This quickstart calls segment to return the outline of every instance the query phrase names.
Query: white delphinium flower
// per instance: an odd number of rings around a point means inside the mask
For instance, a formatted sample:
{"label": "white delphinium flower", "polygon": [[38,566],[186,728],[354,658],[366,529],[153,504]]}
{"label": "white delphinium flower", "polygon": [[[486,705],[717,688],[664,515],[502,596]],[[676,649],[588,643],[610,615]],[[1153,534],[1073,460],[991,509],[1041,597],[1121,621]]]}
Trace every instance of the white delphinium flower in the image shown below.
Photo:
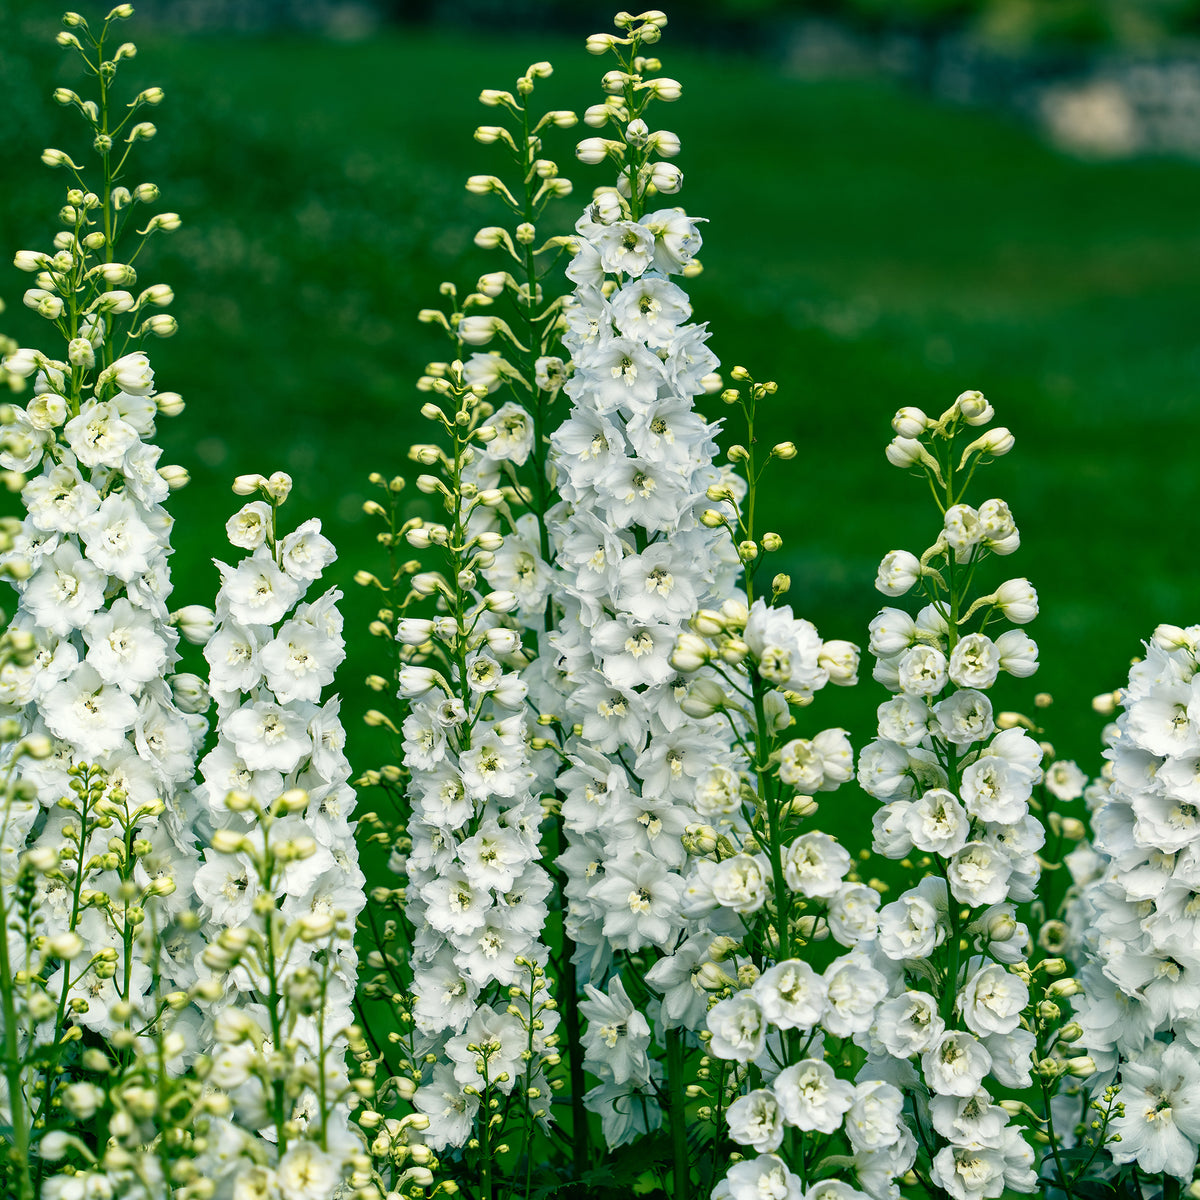
{"label": "white delphinium flower", "polygon": [[1129,1061],[1122,1065],[1120,1099],[1124,1104],[1124,1113],[1115,1117],[1111,1124],[1122,1140],[1111,1149],[1116,1162],[1136,1162],[1145,1171],[1189,1179],[1195,1167],[1200,1136],[1200,1071],[1192,1049],[1179,1043],[1166,1044],[1156,1042],[1149,1045],[1138,1061]]}
{"label": "white delphinium flower", "polygon": [[772,1088],[785,1122],[802,1130],[831,1134],[841,1126],[843,1118],[854,1102],[855,1090],[853,1085],[837,1078],[833,1068],[823,1061],[807,1059],[789,1065],[774,1078]]}
{"label": "white delphinium flower", "polygon": [[[275,1173],[280,1195],[302,1198],[331,1195],[362,1148],[350,1126],[345,1058],[358,965],[352,929],[365,900],[350,816],[354,802],[335,698],[321,708],[321,691],[343,653],[337,589],[308,604],[299,603],[334,551],[315,523],[306,521],[288,552],[277,528],[278,509],[291,481],[281,473],[261,482],[262,500],[246,505],[227,525],[231,544],[251,552],[236,568],[219,563],[221,584],[205,655],[211,665],[219,701],[216,747],[204,759],[205,802],[214,830],[195,884],[210,948],[204,959],[221,985],[208,1005],[207,1040],[221,1061],[237,1059],[243,1077],[230,1076],[225,1083],[243,1127],[269,1126],[280,1155]],[[321,1145],[284,1130],[277,1108],[265,1099],[273,1086],[267,1046],[245,1033],[248,1014],[256,1015],[259,1030],[287,1029],[296,1078],[284,1114],[289,1122],[322,1130]],[[243,932],[265,921],[271,926],[263,944],[275,950],[251,959],[241,954]],[[236,1180],[253,1148],[248,1143],[223,1161],[210,1163],[214,1175]],[[270,600],[260,604],[247,581],[257,579]],[[308,670],[299,660],[300,645],[321,667]],[[258,899],[265,894],[276,900],[265,913]],[[317,1074],[324,1080],[319,1096],[313,1081]]]}
{"label": "white delphinium flower", "polygon": [[[570,414],[550,439],[562,505],[551,511],[548,526],[558,565],[555,587],[565,612],[548,641],[561,662],[564,680],[554,709],[583,732],[567,741],[568,764],[560,785],[569,796],[576,763],[589,753],[622,758],[627,768],[617,788],[605,788],[585,804],[570,801],[562,807],[567,846],[559,861],[567,875],[566,927],[584,977],[597,984],[608,976],[615,951],[670,953],[688,934],[684,832],[722,808],[722,823],[742,824],[743,799],[729,723],[717,715],[689,715],[684,681],[672,659],[678,637],[696,611],[732,597],[739,565],[724,531],[701,522],[707,491],[723,482],[714,461],[716,430],[693,407],[716,363],[683,289],[672,281],[700,246],[699,229],[681,210],[642,213],[642,194],[600,194],[577,224],[578,248],[568,275],[577,284],[565,338],[575,369],[564,390],[571,401]],[[705,891],[709,915],[694,918],[701,934],[716,922],[759,911],[767,899],[770,866],[761,855],[728,855]],[[652,967],[649,979],[663,990],[673,1021],[701,1025],[705,1006],[690,979]],[[816,662],[822,646],[815,633],[795,647],[797,689],[828,675]],[[756,1038],[730,1029],[742,1053]],[[830,774],[843,769],[830,746]],[[609,1093],[596,1091],[591,1102],[610,1104]]]}
{"label": "white delphinium flower", "polygon": [[[1036,670],[1037,648],[1022,629],[1003,629],[1003,620],[1022,626],[1037,615],[1037,596],[1026,580],[1010,580],[992,594],[972,597],[968,589],[980,563],[1016,550],[1020,537],[1006,503],[992,499],[976,508],[964,501],[962,483],[986,456],[1006,452],[1013,440],[1005,429],[978,436],[977,427],[991,420],[991,408],[978,393],[963,393],[936,421],[903,409],[892,426],[898,435],[886,451],[889,462],[924,475],[939,501],[940,523],[933,543],[920,555],[891,554],[881,565],[877,587],[889,597],[920,589],[925,606],[914,616],[888,606],[870,624],[875,679],[895,695],[878,708],[879,738],[860,755],[857,779],[880,804],[872,819],[876,853],[907,863],[914,851],[937,859],[923,882],[879,910],[877,938],[865,945],[888,976],[889,992],[863,1042],[875,1061],[903,1060],[895,1082],[933,1094],[935,1100],[973,1096],[988,1075],[1004,1086],[1028,1087],[1036,1041],[1023,1025],[1059,1010],[1051,1004],[1033,1015],[1024,962],[1031,946],[1012,906],[1035,898],[1044,830],[1029,810],[1033,789],[1042,779],[1042,749],[1009,714],[996,714],[988,693],[1003,672],[1024,678]],[[941,1141],[927,1143],[935,1183],[958,1200],[998,1196],[1006,1187],[1032,1188],[1032,1152],[1001,1109],[997,1128],[980,1150],[970,1134],[934,1125]]]}
{"label": "white delphinium flower", "polygon": [[788,1168],[783,1159],[773,1154],[761,1154],[755,1158],[734,1164],[712,1192],[712,1200],[759,1200],[765,1196],[773,1200],[800,1200],[807,1194],[802,1191],[801,1180]]}

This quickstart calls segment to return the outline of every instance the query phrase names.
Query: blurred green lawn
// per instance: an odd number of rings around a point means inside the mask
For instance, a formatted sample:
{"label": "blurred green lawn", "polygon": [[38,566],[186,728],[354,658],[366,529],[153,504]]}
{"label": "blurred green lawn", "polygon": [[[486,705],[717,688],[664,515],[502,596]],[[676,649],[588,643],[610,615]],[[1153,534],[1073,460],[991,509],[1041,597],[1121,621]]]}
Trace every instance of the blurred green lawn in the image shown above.
{"label": "blurred green lawn", "polygon": [[[1178,161],[1090,164],[1061,158],[1003,115],[947,108],[878,81],[791,81],[760,63],[674,50],[668,33],[661,54],[685,97],[656,118],[682,136],[687,210],[705,218],[704,274],[689,287],[698,318],[710,321],[716,354],[781,384],[763,438],[795,440],[802,453],[772,476],[769,521],[786,539],[776,566],[793,574],[792,604],[827,636],[864,641],[880,598],[872,586],[877,560],[892,547],[921,551],[938,532],[927,488],[884,462],[894,409],[912,403],[936,414],[966,387],[983,389],[1018,439],[1014,453],[978,476],[974,503],[997,494],[1011,503],[1024,543],[991,577],[1025,574],[1039,587],[1044,612],[1029,630],[1041,645],[1042,672],[999,691],[1000,706],[1029,708],[1036,688],[1054,694],[1045,734],[1090,772],[1100,764],[1091,695],[1115,687],[1157,621],[1200,622],[1200,553],[1193,558],[1199,485],[1191,453],[1200,439],[1195,305],[1200,294],[1200,168]],[[471,129],[496,114],[477,105],[481,86],[509,87],[530,61],[550,58],[559,69],[536,93],[549,108],[594,103],[604,63],[571,42],[390,33],[363,44],[221,38],[173,41],[138,37],[136,22],[127,29],[142,51],[129,71],[131,88],[161,82],[168,98],[136,176],[161,183],[164,206],[184,214],[185,229],[158,244],[142,282],[169,281],[177,292],[178,337],[152,347],[160,387],[183,392],[189,409],[161,429],[168,459],[187,466],[194,483],[175,497],[177,603],[212,601],[234,473],[286,469],[296,477],[293,520],[318,513],[341,551],[333,576],[345,590],[353,653],[341,678],[356,770],[377,762],[357,719],[371,701],[359,681],[373,669],[369,597],[351,582],[357,568],[382,569],[373,523],[360,516],[368,471],[413,474],[406,445],[426,436],[413,383],[426,359],[447,357],[447,344],[414,318],[445,278],[467,287],[499,262],[471,245],[475,228],[504,219],[496,205],[465,195],[465,175],[500,170],[500,151],[473,143]],[[47,246],[64,184],[36,161],[45,143],[84,153],[80,131],[42,96],[72,75],[61,64],[46,78],[9,45],[4,88],[36,75],[40,94],[21,89],[0,137],[0,242],[6,251]],[[817,698],[812,728],[843,723],[862,746],[882,695],[867,672],[860,688]],[[45,329],[19,305],[26,277],[0,271],[1,330],[48,347]],[[546,147],[578,186],[563,222],[608,175],[574,163],[569,132]]]}

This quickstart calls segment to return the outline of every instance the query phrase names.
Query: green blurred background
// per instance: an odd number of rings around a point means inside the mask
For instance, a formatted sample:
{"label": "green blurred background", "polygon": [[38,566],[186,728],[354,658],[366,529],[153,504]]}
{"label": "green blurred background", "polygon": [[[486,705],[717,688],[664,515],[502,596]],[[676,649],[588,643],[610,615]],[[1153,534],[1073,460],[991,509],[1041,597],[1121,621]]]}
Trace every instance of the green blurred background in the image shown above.
{"label": "green blurred background", "polygon": [[[1087,161],[1052,150],[1016,103],[949,104],[920,67],[883,73],[849,61],[799,68],[782,52],[794,20],[816,18],[855,46],[902,45],[918,58],[959,38],[1021,80],[1077,75],[1101,56],[1174,54],[1199,23],[1200,2],[1068,0],[853,0],[809,6],[692,0],[669,27],[659,52],[685,95],[656,119],[682,136],[687,210],[705,218],[704,272],[688,289],[720,360],[781,384],[763,438],[796,441],[801,455],[770,475],[769,521],[786,541],[771,567],[792,574],[791,603],[827,636],[866,642],[877,560],[892,547],[922,551],[938,530],[927,488],[884,462],[891,414],[903,404],[938,413],[964,388],[983,389],[1016,437],[1015,452],[978,476],[973,502],[1000,495],[1013,506],[1024,545],[989,576],[1027,575],[1041,592],[1043,613],[1029,630],[1042,647],[1040,675],[998,688],[999,706],[1030,709],[1037,688],[1055,696],[1042,722],[1059,752],[1096,771],[1100,721],[1089,699],[1117,686],[1156,622],[1200,623],[1200,557],[1188,549],[1196,535],[1200,268],[1200,167],[1178,154]],[[500,262],[471,244],[476,227],[504,220],[499,208],[462,190],[468,173],[502,171],[500,150],[473,142],[481,86],[509,87],[532,60],[551,59],[557,72],[534,96],[541,106],[581,108],[599,99],[598,78],[609,65],[584,53],[583,35],[605,27],[604,9],[571,3],[457,4],[395,0],[387,13],[348,5],[328,38],[274,13],[236,33],[193,20],[197,7],[163,0],[124,28],[141,52],[122,74],[131,90],[154,83],[168,92],[132,180],[153,179],[186,225],[155,245],[140,282],[168,281],[177,292],[178,337],[150,346],[160,387],[184,393],[187,412],[161,426],[166,457],[191,471],[193,484],[174,496],[176,603],[212,601],[235,473],[286,469],[296,478],[292,519],[319,514],[341,553],[331,576],[344,588],[352,655],[340,678],[357,771],[380,761],[357,717],[374,700],[361,685],[380,649],[366,633],[372,598],[351,581],[356,569],[384,570],[373,523],[361,515],[369,471],[415,475],[406,446],[427,436],[413,383],[426,360],[447,357],[447,343],[414,319],[446,278],[466,287]],[[53,45],[58,9],[39,0],[0,0],[0,248],[47,248],[66,181],[37,162],[45,144],[86,155],[81,125],[50,103],[51,88],[77,78],[68,56]],[[866,669],[861,687],[818,698],[812,728],[842,723],[862,746],[882,695]],[[46,328],[20,305],[28,278],[0,265],[1,332],[50,349]],[[606,172],[573,161],[574,135],[560,132],[546,146],[578,188],[557,218],[566,224]]]}

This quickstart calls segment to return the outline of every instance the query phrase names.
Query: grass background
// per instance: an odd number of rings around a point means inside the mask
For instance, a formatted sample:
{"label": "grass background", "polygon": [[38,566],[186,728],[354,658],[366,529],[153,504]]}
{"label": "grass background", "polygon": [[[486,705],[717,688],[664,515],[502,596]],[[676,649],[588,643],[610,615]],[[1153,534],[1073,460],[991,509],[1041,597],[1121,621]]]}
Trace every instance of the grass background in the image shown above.
{"label": "grass background", "polygon": [[[786,539],[775,566],[793,575],[792,604],[827,636],[866,642],[866,625],[881,602],[872,585],[878,559],[892,547],[922,551],[938,531],[927,489],[883,461],[892,412],[911,403],[937,414],[964,388],[983,389],[1017,439],[1015,452],[977,477],[973,502],[1000,495],[1014,508],[1024,545],[992,575],[1026,574],[1041,592],[1043,613],[1029,630],[1041,646],[1042,672],[998,689],[999,706],[1029,708],[1036,688],[1055,695],[1044,728],[1061,753],[1096,771],[1101,721],[1089,709],[1091,695],[1114,688],[1157,621],[1200,622],[1195,450],[1200,438],[1196,301],[1200,291],[1200,169],[1183,161],[1084,163],[1059,156],[1006,116],[947,107],[876,80],[798,81],[759,61],[672,48],[669,29],[661,50],[667,72],[684,81],[684,99],[656,115],[683,138],[684,203],[705,225],[704,274],[689,286],[697,317],[711,323],[715,353],[781,385],[761,424],[765,441],[795,440],[801,455],[770,477],[769,521]],[[471,129],[496,115],[476,103],[481,86],[509,87],[531,60],[552,59],[558,70],[536,93],[545,107],[582,107],[599,99],[598,77],[607,66],[573,41],[388,32],[356,44],[280,39],[139,37],[136,22],[127,29],[142,51],[126,72],[131,90],[158,82],[168,94],[133,179],[153,178],[186,226],[158,243],[141,283],[165,280],[177,290],[178,337],[151,347],[160,387],[184,393],[188,411],[161,427],[166,457],[189,469],[194,483],[174,497],[176,602],[212,602],[233,474],[284,468],[296,476],[293,521],[317,513],[341,551],[330,576],[345,589],[351,656],[340,678],[356,770],[375,764],[383,751],[357,723],[372,700],[359,681],[376,667],[369,596],[351,582],[355,569],[382,569],[374,525],[360,515],[369,471],[413,474],[406,446],[426,436],[413,383],[425,360],[447,356],[446,343],[414,319],[445,278],[466,287],[498,261],[471,245],[475,228],[504,219],[497,207],[462,191],[465,175],[499,169],[500,151],[473,143]],[[54,50],[48,9],[41,43],[0,38],[0,90],[10,115],[0,126],[0,247],[46,248],[66,181],[37,164],[44,144],[86,154],[79,126],[49,102],[53,85],[76,78],[67,56]],[[844,724],[860,747],[872,736],[874,707],[884,697],[867,672],[860,688],[819,696],[812,728]],[[27,278],[0,266],[1,330],[50,349],[45,328],[19,305]],[[567,222],[605,172],[574,163],[569,131],[546,145],[578,188],[558,218]],[[845,818],[866,818],[866,799],[845,802]]]}

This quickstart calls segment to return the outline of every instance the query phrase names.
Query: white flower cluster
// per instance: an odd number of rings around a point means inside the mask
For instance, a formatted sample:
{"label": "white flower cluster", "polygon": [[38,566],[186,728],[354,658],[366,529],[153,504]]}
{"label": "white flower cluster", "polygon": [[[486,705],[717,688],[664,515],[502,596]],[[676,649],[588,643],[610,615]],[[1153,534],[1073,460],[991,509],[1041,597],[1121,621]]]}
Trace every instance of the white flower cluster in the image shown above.
{"label": "white flower cluster", "polygon": [[[355,803],[337,697],[321,702],[345,650],[336,587],[308,602],[305,595],[336,555],[315,519],[280,537],[275,524],[292,482],[281,473],[238,478],[235,491],[260,497],[245,504],[225,526],[232,546],[250,553],[233,567],[218,561],[221,577],[212,631],[204,650],[217,709],[216,743],[201,762],[198,795],[207,846],[194,881],[207,944],[202,964],[216,972],[201,1037],[212,1064],[206,1081],[228,1095],[235,1121],[214,1121],[205,1172],[231,1187],[260,1156],[246,1130],[256,1130],[279,1147],[274,1166],[260,1165],[258,1186],[285,1195],[331,1195],[362,1147],[348,1123],[346,1058],[358,964],[353,941],[354,921],[366,901],[350,817]],[[305,1181],[306,1192],[287,1182],[292,1176]]]}
{"label": "white flower cluster", "polygon": [[[1022,678],[1036,670],[1036,645],[1018,628],[991,637],[985,630],[1000,616],[1022,625],[1037,615],[1037,595],[1026,579],[1009,580],[995,592],[968,603],[966,586],[982,559],[1015,551],[1020,536],[1004,501],[990,500],[976,509],[962,502],[957,473],[967,479],[980,459],[1007,451],[1013,438],[1003,429],[991,429],[962,448],[957,442],[992,420],[992,408],[978,392],[966,392],[937,421],[912,408],[897,413],[888,459],[900,466],[919,466],[946,495],[942,531],[922,557],[893,551],[882,562],[876,586],[888,596],[903,595],[919,582],[931,601],[916,616],[887,607],[870,623],[875,678],[895,694],[878,708],[879,736],[859,756],[858,783],[882,804],[874,817],[873,850],[894,861],[925,854],[939,869],[880,909],[868,956],[886,985],[874,1022],[862,1041],[870,1056],[865,1068],[913,1091],[919,1123],[932,1126],[941,1141],[930,1168],[933,1181],[957,1200],[976,1200],[1006,1187],[1025,1192],[1037,1186],[1031,1149],[983,1084],[989,1076],[1005,1088],[1029,1087],[1036,1038],[1022,1019],[1030,1001],[1025,962],[1030,938],[1014,907],[1035,897],[1044,830],[1028,808],[1033,789],[1042,777],[1042,748],[1020,727],[998,729],[988,692],[1003,671]],[[978,615],[978,631],[962,628]]]}
{"label": "white flower cluster", "polygon": [[1117,1099],[1125,1108],[1108,1125],[1121,1139],[1109,1148],[1116,1163],[1136,1162],[1143,1171],[1191,1179],[1200,1140],[1200,953],[1200,783],[1200,703],[1195,700],[1200,656],[1200,627],[1158,626],[1144,656],[1132,667],[1117,723],[1109,727],[1107,785],[1099,791],[1091,825],[1099,860],[1082,856],[1072,864],[1077,880],[1087,883],[1074,915],[1082,936],[1084,995],[1074,1001],[1085,1045],[1098,1067],[1097,1086],[1119,1079]]}
{"label": "white flower cluster", "polygon": [[[6,830],[6,842],[59,855],[63,868],[41,875],[38,913],[46,937],[78,931],[88,953],[58,969],[51,987],[65,997],[71,1021],[107,1036],[129,1019],[113,1012],[118,998],[140,1012],[152,979],[149,965],[128,961],[136,929],[126,924],[130,899],[120,891],[130,875],[143,897],[151,894],[160,931],[189,904],[194,861],[190,792],[197,748],[206,728],[207,693],[196,676],[172,674],[179,640],[167,610],[171,519],[162,505],[170,486],[157,464],[161,449],[151,444],[158,410],[179,411],[178,396],[154,396],[153,373],[144,353],[128,354],[92,377],[92,391],[77,403],[70,400],[74,365],[20,350],[8,369],[35,374],[34,397],[25,408],[14,408],[0,452],[0,466],[32,476],[21,492],[27,515],[4,564],[20,595],[12,629],[30,637],[37,653],[25,666],[10,660],[0,671],[0,701],[30,735],[48,737],[53,751],[42,759],[23,758],[14,769],[36,798]],[[109,860],[113,821],[139,843],[136,859]],[[167,958],[161,983],[166,990],[185,985],[190,964]],[[97,320],[87,345],[92,354],[103,345],[105,322]],[[74,785],[82,770],[90,773],[82,797]]]}
{"label": "white flower cluster", "polygon": [[[417,1051],[428,1063],[412,1103],[429,1121],[424,1143],[434,1151],[461,1146],[472,1137],[477,1111],[495,1095],[550,1095],[540,1061],[559,1019],[544,993],[548,952],[540,940],[552,882],[540,859],[541,779],[530,744],[520,631],[504,621],[507,614],[538,606],[533,587],[477,591],[476,567],[489,580],[514,571],[523,579],[537,574],[536,532],[528,549],[521,530],[505,537],[493,529],[488,507],[463,498],[468,494],[499,502],[500,490],[487,487],[505,461],[524,461],[529,441],[526,425],[508,406],[496,413],[480,402],[487,385],[469,382],[471,373],[454,363],[452,401],[467,418],[455,428],[455,452],[442,460],[447,478],[440,488],[450,510],[446,526],[422,521],[407,534],[414,547],[448,547],[454,569],[413,577],[417,595],[437,594],[446,616],[399,618],[395,634],[406,649],[442,666],[414,665],[411,652],[399,671],[400,696],[410,704],[401,730],[411,812],[408,851],[392,854],[391,868],[406,875],[406,913],[413,928],[411,992]],[[513,991],[528,1003],[520,1016]],[[486,438],[483,450],[467,441]]]}
{"label": "white flower cluster", "polygon": [[[687,295],[666,276],[683,270],[701,244],[696,225],[679,209],[663,209],[635,219],[617,192],[601,192],[577,225],[580,246],[567,274],[577,284],[566,337],[575,368],[566,388],[572,411],[551,437],[562,503],[549,514],[562,616],[545,649],[558,669],[559,709],[582,733],[567,742],[568,766],[558,779],[568,846],[559,860],[566,879],[567,931],[575,943],[593,1004],[623,1009],[629,1000],[617,979],[605,997],[593,987],[609,973],[614,951],[674,950],[686,926],[682,903],[688,859],[680,836],[698,817],[699,798],[738,789],[728,727],[721,720],[689,717],[681,705],[685,689],[671,660],[676,638],[697,609],[734,594],[738,564],[723,533],[700,523],[708,489],[724,481],[712,462],[715,429],[693,410],[716,361],[705,345],[707,330],[693,323]],[[589,1036],[588,1064],[602,1081],[588,1101],[603,1113],[609,1144],[619,1144],[658,1118],[651,1061],[644,1051],[622,1057],[611,1039],[597,1010]],[[694,1021],[699,1014],[691,1002],[679,1016]]]}

